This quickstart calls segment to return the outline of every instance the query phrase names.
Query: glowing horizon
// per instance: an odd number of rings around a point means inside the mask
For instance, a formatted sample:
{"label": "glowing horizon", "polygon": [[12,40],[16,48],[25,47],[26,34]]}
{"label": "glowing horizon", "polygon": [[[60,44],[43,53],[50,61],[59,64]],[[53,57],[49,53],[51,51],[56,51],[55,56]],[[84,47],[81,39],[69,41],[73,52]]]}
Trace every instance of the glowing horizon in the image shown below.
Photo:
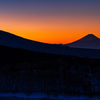
{"label": "glowing horizon", "polygon": [[25,1],[21,0],[21,1],[18,0],[7,2],[7,0],[3,0],[5,1],[0,1],[0,30],[3,30],[14,34],[20,36],[24,38],[30,39],[36,41],[53,44],[61,44],[59,43],[65,44],[70,43],[79,39],[86,35],[91,33],[95,35],[100,38],[100,1],[98,0],[93,1],[87,0],[81,1],[75,0],[77,1],[71,0],[73,1],[63,1],[57,0],[53,1],[43,0],[44,1],[39,0],[35,1],[29,0],[30,1],[24,0]]}

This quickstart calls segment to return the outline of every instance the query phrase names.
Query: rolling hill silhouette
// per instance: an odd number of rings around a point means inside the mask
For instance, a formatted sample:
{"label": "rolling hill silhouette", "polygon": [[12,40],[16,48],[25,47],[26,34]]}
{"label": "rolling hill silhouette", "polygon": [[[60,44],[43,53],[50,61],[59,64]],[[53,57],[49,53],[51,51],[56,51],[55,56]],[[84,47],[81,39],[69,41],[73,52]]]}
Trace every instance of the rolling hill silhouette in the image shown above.
{"label": "rolling hill silhouette", "polygon": [[67,46],[77,48],[81,48],[94,49],[100,49],[100,39],[94,35],[92,34],[88,34],[88,35],[74,42],[67,44],[65,45]]}
{"label": "rolling hill silhouette", "polygon": [[[74,55],[84,57],[99,58],[100,58],[100,50],[90,49],[73,48],[66,46],[59,45],[53,44],[48,44],[39,42],[26,39],[12,34],[4,31],[0,31],[0,45],[7,46],[15,48],[20,48],[33,51],[37,51],[42,52],[55,54],[70,55]],[[97,41],[97,39],[94,40]],[[99,39],[98,40],[99,42]]]}
{"label": "rolling hill silhouette", "polygon": [[70,47],[63,47],[59,45],[48,44],[39,42],[26,39],[15,35],[4,31],[0,30],[0,45],[2,45],[16,48],[20,48],[34,51],[46,52],[49,53],[64,54],[65,54],[65,53],[67,49],[68,48]]}

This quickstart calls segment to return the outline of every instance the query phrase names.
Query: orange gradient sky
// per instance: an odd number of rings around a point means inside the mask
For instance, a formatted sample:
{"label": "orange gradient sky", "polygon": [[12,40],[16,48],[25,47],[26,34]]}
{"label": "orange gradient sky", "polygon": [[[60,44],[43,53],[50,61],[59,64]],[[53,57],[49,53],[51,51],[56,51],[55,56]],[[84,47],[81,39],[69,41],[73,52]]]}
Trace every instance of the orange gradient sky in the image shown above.
{"label": "orange gradient sky", "polygon": [[[28,3],[28,7],[27,8],[25,3],[24,6],[18,5],[19,3],[19,2],[15,0],[16,2],[6,3],[6,6],[2,6],[0,10],[0,29],[14,34],[25,38],[41,42],[55,44],[60,44],[60,43],[64,44],[72,42],[81,38],[86,35],[91,33],[95,35],[100,38],[100,9],[99,5],[100,3],[99,1],[94,3],[94,2],[88,4],[85,1],[83,6],[83,2],[79,2],[76,0],[75,4],[74,4],[71,2],[64,2],[62,3],[61,1],[57,0],[59,1],[59,3],[58,5],[53,3],[49,4],[49,2],[45,2],[45,0],[44,0],[43,4],[35,2],[37,5],[36,7],[33,7],[34,3],[31,0],[31,3]],[[68,3],[71,5],[69,7],[65,7],[69,4]],[[5,2],[2,2],[2,4],[5,4]],[[16,3],[17,2],[15,8],[14,5]],[[60,3],[60,2],[63,4],[61,6]],[[19,6],[19,9],[16,7]],[[21,0],[22,2],[23,4],[23,0]],[[51,10],[51,6],[52,4],[52,8]],[[86,0],[89,1],[91,0]],[[45,7],[43,6],[46,5]],[[77,8],[75,7],[78,6]],[[33,5],[31,4],[33,3]],[[12,4],[13,6],[11,6]],[[60,6],[60,8],[58,7]],[[39,5],[40,4],[42,5]],[[98,8],[95,8],[96,7]],[[31,9],[33,10],[30,10]]]}

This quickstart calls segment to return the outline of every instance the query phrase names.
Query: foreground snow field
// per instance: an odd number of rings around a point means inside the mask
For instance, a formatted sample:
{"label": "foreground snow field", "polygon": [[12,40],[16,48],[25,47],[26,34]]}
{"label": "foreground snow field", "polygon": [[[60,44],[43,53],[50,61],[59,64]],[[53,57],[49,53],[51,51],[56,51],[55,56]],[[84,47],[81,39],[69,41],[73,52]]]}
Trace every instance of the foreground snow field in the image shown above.
{"label": "foreground snow field", "polygon": [[73,96],[65,95],[61,94],[57,95],[52,94],[48,95],[45,93],[33,93],[33,94],[29,96],[25,94],[21,93],[15,93],[17,94],[11,93],[0,93],[0,100],[100,100],[99,98],[100,98],[99,96],[95,96],[90,98],[87,96]]}

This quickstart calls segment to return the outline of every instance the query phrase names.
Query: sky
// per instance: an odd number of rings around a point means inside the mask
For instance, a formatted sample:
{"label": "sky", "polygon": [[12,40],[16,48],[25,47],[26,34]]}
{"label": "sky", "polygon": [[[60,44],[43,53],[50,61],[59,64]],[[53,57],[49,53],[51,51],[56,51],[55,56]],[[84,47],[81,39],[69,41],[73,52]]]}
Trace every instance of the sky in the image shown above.
{"label": "sky", "polygon": [[14,34],[25,38],[41,42],[53,44],[60,44],[60,43],[64,44],[72,42],[77,40],[88,34],[93,34],[100,38],[100,0],[0,0],[0,30],[3,30]]}

